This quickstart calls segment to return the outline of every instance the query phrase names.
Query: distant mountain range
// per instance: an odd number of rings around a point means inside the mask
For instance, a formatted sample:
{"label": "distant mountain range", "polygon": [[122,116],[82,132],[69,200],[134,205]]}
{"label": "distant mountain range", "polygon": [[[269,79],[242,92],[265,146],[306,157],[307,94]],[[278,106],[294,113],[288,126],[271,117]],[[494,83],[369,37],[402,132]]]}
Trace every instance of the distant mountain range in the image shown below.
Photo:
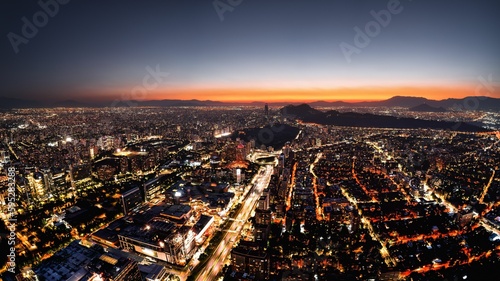
{"label": "distant mountain range", "polygon": [[198,100],[194,99],[190,100],[159,100],[145,101],[125,100],[121,100],[98,102],[83,102],[72,100],[67,100],[55,102],[48,102],[28,100],[0,97],[0,109],[25,108],[53,108],[57,107],[80,108],[88,108],[95,107],[99,108],[110,107],[166,107],[189,106],[224,106],[228,104],[219,101],[203,100]]}
{"label": "distant mountain range", "polygon": [[317,110],[306,104],[299,105],[289,105],[279,110],[289,118],[293,118],[307,122],[326,125],[330,125],[354,127],[389,128],[401,128],[410,129],[423,128],[449,130],[471,132],[483,132],[489,130],[476,125],[462,122],[450,122],[427,120],[408,118],[401,118],[390,116],[370,114],[364,114],[352,112],[343,113],[333,110],[325,111],[325,112]]}
{"label": "distant mountain range", "polygon": [[424,105],[429,108],[441,108],[447,110],[487,110],[500,111],[500,98],[496,98],[481,96],[473,96],[460,99],[453,98],[442,100],[432,100],[420,97],[395,96],[389,99],[380,101],[363,102],[349,103],[341,101],[335,102],[327,102],[321,101],[309,103],[312,106],[329,107],[327,106],[336,107],[394,107],[411,108]]}
{"label": "distant mountain range", "polygon": [[[417,107],[416,111],[438,112],[431,108],[450,110],[479,110],[500,111],[500,98],[482,97],[475,97],[475,96],[458,99],[432,100],[420,97],[396,96],[386,100],[366,102],[358,102],[352,103],[341,101],[330,102],[324,101],[319,101],[308,103],[314,107],[392,107],[413,108]],[[101,102],[83,102],[71,100],[67,100],[53,103],[11,98],[0,97],[0,109],[44,107],[130,107],[141,106],[158,107],[181,106],[217,106],[240,105],[246,105],[263,106],[267,102],[258,101],[250,103],[246,103],[224,102],[208,100],[175,100],[171,99],[144,101],[125,101],[121,100]],[[271,106],[285,106],[289,104],[299,105],[301,103],[281,102],[267,103]]]}

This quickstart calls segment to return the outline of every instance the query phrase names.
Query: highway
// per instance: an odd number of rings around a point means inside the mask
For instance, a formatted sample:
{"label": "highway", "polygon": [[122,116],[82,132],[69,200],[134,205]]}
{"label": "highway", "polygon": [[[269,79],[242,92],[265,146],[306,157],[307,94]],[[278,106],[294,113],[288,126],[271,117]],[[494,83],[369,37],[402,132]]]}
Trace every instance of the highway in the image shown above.
{"label": "highway", "polygon": [[249,219],[252,212],[255,209],[256,203],[262,194],[263,190],[268,187],[273,170],[273,165],[268,165],[261,168],[257,174],[255,184],[252,192],[248,197],[248,199],[243,202],[241,208],[235,217],[228,229],[224,231],[223,237],[220,243],[216,248],[213,254],[208,259],[204,268],[203,268],[198,276],[197,280],[202,280],[206,281],[215,280],[222,269],[225,261],[231,251],[232,247],[241,231],[245,222]]}

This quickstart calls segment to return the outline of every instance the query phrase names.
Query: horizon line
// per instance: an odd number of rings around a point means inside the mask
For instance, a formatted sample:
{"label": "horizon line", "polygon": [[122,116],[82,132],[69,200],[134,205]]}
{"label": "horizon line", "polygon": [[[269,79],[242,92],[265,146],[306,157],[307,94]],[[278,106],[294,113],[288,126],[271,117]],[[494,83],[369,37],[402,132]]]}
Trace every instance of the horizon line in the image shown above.
{"label": "horizon line", "polygon": [[63,102],[69,100],[88,103],[113,102],[118,100],[125,101],[194,100],[206,100],[230,103],[244,103],[265,102],[272,103],[295,102],[312,102],[319,101],[352,103],[382,101],[398,96],[406,97],[425,98],[431,100],[443,100],[452,98],[459,99],[475,96],[483,96],[500,97],[500,88],[481,85],[463,85],[431,86],[427,85],[419,86],[406,85],[393,87],[367,87],[363,86],[351,88],[272,88],[179,88],[175,87],[169,88],[143,89],[139,91],[135,88],[114,88],[100,89],[96,88],[76,89],[65,91],[51,91],[43,90],[37,95],[27,93],[11,94],[8,98],[34,100],[45,103],[50,102]]}
{"label": "horizon line", "polygon": [[[500,97],[496,97],[485,95],[473,95],[461,97],[450,97],[442,99],[431,99],[423,96],[401,95],[396,95],[388,98],[372,99],[298,99],[262,100],[227,100],[188,98],[184,99],[174,98],[142,99],[102,99],[98,100],[92,99],[83,100],[78,98],[74,99],[69,99],[53,100],[49,101],[45,98],[45,104],[72,102],[90,105],[94,104],[111,103],[117,103],[137,102],[141,103],[150,102],[173,101],[186,102],[212,102],[224,104],[240,104],[244,105],[261,104],[287,104],[285,103],[293,104],[302,103],[304,104],[320,102],[331,103],[347,103],[352,104],[377,102],[386,101],[395,98],[407,98],[424,99],[428,101],[443,101],[451,99],[483,98],[500,99]],[[0,98],[11,99],[21,102],[41,102],[44,100],[16,98],[0,96]]]}

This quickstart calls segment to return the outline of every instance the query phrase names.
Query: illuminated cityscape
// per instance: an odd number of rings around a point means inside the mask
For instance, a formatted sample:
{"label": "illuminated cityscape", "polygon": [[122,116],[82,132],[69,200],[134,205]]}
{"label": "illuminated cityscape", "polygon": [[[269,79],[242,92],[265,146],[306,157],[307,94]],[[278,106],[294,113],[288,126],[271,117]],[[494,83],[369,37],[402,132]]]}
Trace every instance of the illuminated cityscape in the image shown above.
{"label": "illuminated cityscape", "polygon": [[15,1],[1,1],[0,45],[2,81],[0,85],[0,281],[421,281],[496,280],[500,274],[500,36],[500,1],[491,0],[451,0],[429,1],[395,0],[210,0],[127,0],[81,1],[59,0]]}
{"label": "illuminated cityscape", "polygon": [[[123,263],[134,275],[153,280],[272,280],[330,280],[340,278],[356,280],[427,280],[433,278],[473,277],[477,268],[496,269],[500,248],[500,174],[498,168],[500,132],[487,129],[477,133],[423,128],[404,129],[349,127],[308,123],[284,113],[281,107],[228,106],[224,107],[70,108],[16,109],[4,114],[2,134],[2,167],[16,167],[17,227],[16,261],[24,278],[43,280],[96,280],[112,274],[113,266]],[[2,214],[7,214],[7,188],[2,193]],[[123,277],[106,277],[110,280],[137,280]],[[466,120],[470,113],[453,112]],[[424,118],[425,114],[414,112],[413,117]]]}

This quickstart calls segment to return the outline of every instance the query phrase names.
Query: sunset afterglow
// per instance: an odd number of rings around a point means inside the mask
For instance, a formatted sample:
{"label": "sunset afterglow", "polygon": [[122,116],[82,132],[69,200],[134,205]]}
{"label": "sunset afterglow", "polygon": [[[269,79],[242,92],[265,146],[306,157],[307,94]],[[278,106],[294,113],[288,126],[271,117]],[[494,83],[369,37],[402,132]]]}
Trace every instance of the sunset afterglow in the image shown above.
{"label": "sunset afterglow", "polygon": [[425,281],[434,280],[496,280],[500,274],[500,26],[500,0],[205,0],[115,0],[97,1],[43,0],[29,1],[0,1],[2,17],[0,46],[2,75],[0,90],[0,280],[228,281],[367,280]]}
{"label": "sunset afterglow", "polygon": [[284,102],[289,101],[293,102],[324,101],[344,101],[348,102],[367,101],[388,99],[394,96],[406,96],[423,97],[431,99],[463,98],[464,97],[474,95],[475,88],[465,86],[453,88],[427,87],[422,88],[412,87],[405,87],[389,88],[383,87],[361,88],[318,89],[208,89],[171,91],[167,90],[163,93],[158,91],[144,97],[145,100],[176,99],[188,99],[211,100],[245,102],[259,101],[270,102]]}
{"label": "sunset afterglow", "polygon": [[[319,1],[312,3],[305,1],[234,1],[242,4],[219,15],[212,2],[201,4],[196,1],[153,1],[146,6],[138,1],[125,1],[117,5],[102,3],[99,9],[78,3],[59,6],[60,17],[55,17],[45,26],[37,28],[36,36],[29,38],[22,33],[29,30],[20,19],[24,16],[29,20],[41,8],[34,4],[31,9],[5,7],[9,12],[5,34],[11,34],[2,41],[2,53],[9,54],[2,62],[6,73],[1,87],[5,97],[49,101],[69,100],[110,102],[114,100],[191,99],[250,102],[255,101],[361,101],[387,99],[393,96],[417,96],[432,99],[460,98],[477,95],[475,89],[486,81],[494,85],[500,72],[500,41],[497,36],[498,14],[493,7],[466,1],[451,14],[449,9],[456,2],[444,1],[430,4],[422,1],[403,1],[393,1],[397,6],[388,19],[388,1]],[[500,96],[498,92],[489,90],[480,95]],[[14,34],[26,39],[12,40]],[[110,14],[120,15],[110,20]]]}

